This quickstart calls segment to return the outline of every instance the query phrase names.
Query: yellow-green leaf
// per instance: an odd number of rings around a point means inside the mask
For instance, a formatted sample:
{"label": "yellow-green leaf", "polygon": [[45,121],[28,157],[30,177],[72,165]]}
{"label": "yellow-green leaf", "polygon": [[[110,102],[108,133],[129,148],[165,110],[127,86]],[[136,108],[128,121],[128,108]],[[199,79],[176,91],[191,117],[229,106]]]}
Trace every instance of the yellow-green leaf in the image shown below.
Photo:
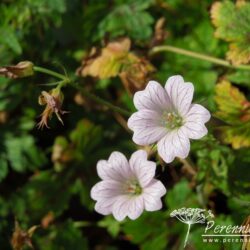
{"label": "yellow-green leaf", "polygon": [[250,30],[250,3],[243,1],[238,1],[235,5],[233,2],[225,0],[227,1],[215,2],[211,9],[211,15],[212,21],[216,28],[215,36],[224,40],[230,43],[229,50],[227,54],[227,58],[234,64],[245,64],[250,62],[250,42],[249,38]]}
{"label": "yellow-green leaf", "polygon": [[217,84],[216,89],[216,93],[215,100],[218,106],[218,110],[215,114],[218,118],[224,121],[226,125],[220,127],[221,135],[222,140],[226,143],[231,144],[233,148],[237,149],[243,147],[250,147],[250,102],[246,98],[243,93],[240,92],[236,87],[232,86],[230,82],[224,80]]}

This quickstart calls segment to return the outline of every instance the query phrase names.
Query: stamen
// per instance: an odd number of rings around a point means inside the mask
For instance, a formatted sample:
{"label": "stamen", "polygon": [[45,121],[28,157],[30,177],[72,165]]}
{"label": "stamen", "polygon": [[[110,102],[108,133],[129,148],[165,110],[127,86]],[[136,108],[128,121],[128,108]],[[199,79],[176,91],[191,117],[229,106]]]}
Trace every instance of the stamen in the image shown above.
{"label": "stamen", "polygon": [[182,126],[183,124],[183,120],[181,116],[180,115],[173,111],[174,112],[164,112],[162,118],[162,125],[171,130],[173,130]]}
{"label": "stamen", "polygon": [[126,193],[132,195],[140,195],[142,193],[142,189],[140,185],[137,181],[130,181],[126,184],[125,191]]}

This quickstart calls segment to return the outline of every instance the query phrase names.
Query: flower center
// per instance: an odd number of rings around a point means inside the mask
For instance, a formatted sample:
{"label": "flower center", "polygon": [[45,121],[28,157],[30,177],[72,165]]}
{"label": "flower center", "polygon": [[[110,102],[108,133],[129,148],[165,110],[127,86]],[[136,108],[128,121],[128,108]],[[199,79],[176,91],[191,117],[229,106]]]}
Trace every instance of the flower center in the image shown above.
{"label": "flower center", "polygon": [[142,188],[138,182],[139,181],[131,181],[127,183],[125,187],[125,192],[130,195],[140,195],[142,192]]}
{"label": "flower center", "polygon": [[172,112],[165,112],[163,113],[162,122],[165,127],[172,130],[180,127],[183,125],[183,120],[181,116],[175,112],[174,111]]}

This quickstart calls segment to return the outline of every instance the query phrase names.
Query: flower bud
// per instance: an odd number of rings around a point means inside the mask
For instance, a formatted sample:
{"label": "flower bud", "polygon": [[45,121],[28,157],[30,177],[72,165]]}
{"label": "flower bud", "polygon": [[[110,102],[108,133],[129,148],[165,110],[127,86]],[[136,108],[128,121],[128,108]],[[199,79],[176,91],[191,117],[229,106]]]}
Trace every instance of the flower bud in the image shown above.
{"label": "flower bud", "polygon": [[34,74],[34,72],[33,68],[34,64],[32,62],[28,61],[21,61],[23,62],[19,62],[17,65],[13,66],[0,67],[0,76],[4,76],[5,77],[14,79],[17,78],[21,78],[30,76]]}

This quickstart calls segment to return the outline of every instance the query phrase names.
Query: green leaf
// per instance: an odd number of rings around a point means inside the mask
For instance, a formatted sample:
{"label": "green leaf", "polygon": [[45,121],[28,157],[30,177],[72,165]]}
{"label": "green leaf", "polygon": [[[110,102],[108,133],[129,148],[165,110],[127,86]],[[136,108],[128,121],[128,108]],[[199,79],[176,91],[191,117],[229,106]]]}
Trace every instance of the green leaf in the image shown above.
{"label": "green leaf", "polygon": [[[141,4],[141,0],[140,2],[134,2],[126,4],[120,5],[114,8],[110,14],[108,14],[106,18],[102,20],[98,27],[98,37],[100,38],[104,37],[105,34],[109,33],[113,37],[115,37],[123,35],[127,35],[134,39],[141,40],[145,40],[149,39],[152,33],[152,29],[151,26],[154,20],[151,15],[147,12],[145,10],[151,3]],[[152,2],[151,0],[147,2]]]}
{"label": "green leaf", "polygon": [[236,149],[243,147],[249,147],[250,145],[250,102],[246,98],[243,93],[240,92],[237,88],[232,86],[230,82],[224,80],[216,85],[216,93],[215,100],[217,104],[219,109],[216,113],[216,116],[228,124],[220,127],[222,140],[226,143],[232,144],[232,147]]}
{"label": "green leaf", "polygon": [[166,249],[167,241],[167,237],[166,232],[162,232],[161,234],[157,235],[151,240],[146,241],[143,245],[142,243],[142,248],[140,249],[145,250],[150,250],[155,249],[160,250],[164,250]]}
{"label": "green leaf", "polygon": [[190,205],[190,201],[192,202],[194,197],[191,189],[189,186],[189,183],[185,180],[183,179],[177,183],[171,190],[169,190],[167,195],[166,196],[165,201],[170,211],[174,210],[174,209],[183,207],[184,206],[188,206],[189,203]]}
{"label": "green leaf", "polygon": [[98,226],[102,227],[107,228],[107,230],[110,234],[111,236],[115,238],[118,234],[120,230],[120,223],[117,221],[111,216],[106,216],[105,218],[98,222]]}
{"label": "green leaf", "polygon": [[72,249],[77,250],[88,250],[88,243],[86,239],[82,234],[80,230],[74,226],[74,222],[73,221],[69,219],[64,222],[59,224],[60,225],[55,225],[51,227],[49,232],[47,235],[43,236],[38,239],[39,244],[39,249],[44,250],[68,250]]}
{"label": "green leaf", "polygon": [[1,154],[0,157],[0,182],[7,176],[8,172],[8,163],[5,155]]}
{"label": "green leaf", "polygon": [[238,70],[240,71],[237,71],[233,73],[229,74],[226,76],[228,80],[234,83],[245,86],[249,88],[250,88],[250,71]]}
{"label": "green leaf", "polygon": [[249,24],[250,20],[250,3],[244,1],[234,4],[233,2],[225,0],[227,1],[215,2],[212,7],[211,12],[212,21],[216,27],[215,36],[224,40],[230,43],[229,50],[227,54],[227,58],[234,64],[247,64],[250,60],[250,51],[249,38],[250,28]]}
{"label": "green leaf", "polygon": [[150,249],[164,249],[164,247],[167,243],[167,239],[165,230],[166,230],[166,222],[164,219],[165,215],[161,212],[156,212],[152,213],[145,213],[135,221],[126,221],[122,227],[127,236],[134,243],[142,245],[142,249],[149,249],[154,246],[155,247]]}
{"label": "green leaf", "polygon": [[16,138],[11,136],[7,136],[5,140],[5,145],[8,159],[10,162],[11,166],[14,170],[18,172],[22,172],[26,170],[27,169],[35,169],[45,163],[45,159],[43,154],[36,148],[34,140],[35,139],[31,136],[27,135],[25,136],[18,137]]}
{"label": "green leaf", "polygon": [[0,40],[0,44],[4,44],[5,46],[10,48],[11,49],[17,54],[21,54],[22,52],[22,48],[14,31],[11,27],[2,26],[1,28],[0,26],[0,35],[1,33]]}

